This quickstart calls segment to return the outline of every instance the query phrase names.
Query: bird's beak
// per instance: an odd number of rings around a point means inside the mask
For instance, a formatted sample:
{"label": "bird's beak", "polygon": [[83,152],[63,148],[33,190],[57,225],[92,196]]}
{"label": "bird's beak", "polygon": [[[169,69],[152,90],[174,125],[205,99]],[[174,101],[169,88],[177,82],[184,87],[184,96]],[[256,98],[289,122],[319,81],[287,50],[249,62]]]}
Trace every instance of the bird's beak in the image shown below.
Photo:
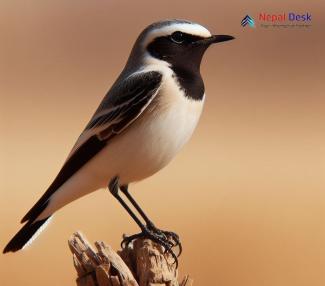
{"label": "bird's beak", "polygon": [[231,40],[236,39],[232,36],[228,35],[213,35],[213,37],[212,35],[208,41],[211,43],[217,43]]}
{"label": "bird's beak", "polygon": [[213,36],[197,41],[196,44],[203,45],[208,45],[216,43],[218,43],[235,39],[233,36],[227,35],[211,35]]}

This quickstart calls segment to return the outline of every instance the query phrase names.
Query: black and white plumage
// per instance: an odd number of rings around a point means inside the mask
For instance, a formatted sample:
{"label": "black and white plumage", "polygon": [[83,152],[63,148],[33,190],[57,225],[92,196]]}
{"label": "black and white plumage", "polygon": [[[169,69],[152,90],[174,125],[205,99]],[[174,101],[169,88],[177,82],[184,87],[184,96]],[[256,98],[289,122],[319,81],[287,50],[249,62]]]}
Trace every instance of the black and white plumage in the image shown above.
{"label": "black and white plumage", "polygon": [[204,53],[210,44],[233,39],[233,37],[224,35],[214,36],[204,27],[192,22],[180,20],[169,20],[152,24],[141,33],[134,45],[127,63],[124,69],[105,97],[85,129],[80,136],[59,173],[51,185],[39,200],[23,218],[21,222],[26,223],[5,247],[4,252],[16,251],[22,248],[34,237],[37,232],[57,210],[74,200],[108,185],[114,178],[118,178],[119,186],[126,186],[132,182],[139,181],[154,174],[169,163],[191,136],[197,124],[202,110],[204,99],[204,85],[200,73],[200,64]]}

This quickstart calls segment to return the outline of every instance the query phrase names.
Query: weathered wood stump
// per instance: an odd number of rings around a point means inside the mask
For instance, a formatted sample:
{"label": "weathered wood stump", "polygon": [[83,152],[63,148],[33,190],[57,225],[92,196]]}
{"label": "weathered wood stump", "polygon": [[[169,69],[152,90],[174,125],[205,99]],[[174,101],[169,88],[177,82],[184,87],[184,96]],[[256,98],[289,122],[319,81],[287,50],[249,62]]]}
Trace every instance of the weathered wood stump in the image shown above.
{"label": "weathered wood stump", "polygon": [[116,252],[108,245],[101,241],[95,242],[96,252],[86,239],[80,232],[75,232],[69,240],[69,245],[70,249],[73,254],[73,262],[78,275],[76,282],[78,286],[191,286],[194,281],[187,276],[179,284],[178,280],[178,271],[170,254],[164,254],[164,248],[148,239],[138,239],[128,246],[120,251]]}

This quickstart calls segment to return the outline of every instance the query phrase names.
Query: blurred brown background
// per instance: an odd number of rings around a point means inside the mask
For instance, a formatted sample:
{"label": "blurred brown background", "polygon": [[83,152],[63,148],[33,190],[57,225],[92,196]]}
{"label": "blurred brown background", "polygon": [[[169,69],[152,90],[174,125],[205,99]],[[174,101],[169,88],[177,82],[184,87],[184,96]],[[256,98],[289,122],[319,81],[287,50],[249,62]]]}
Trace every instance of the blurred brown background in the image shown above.
{"label": "blurred brown background", "polygon": [[[180,261],[182,273],[190,273],[195,280],[195,285],[249,286],[302,285],[325,286],[325,186],[324,42],[325,2],[321,1],[214,1],[115,1],[111,0],[7,1],[0,3],[0,197],[1,249],[20,227],[19,221],[45,190],[58,171],[80,132],[123,66],[136,36],[148,23],[165,18],[185,18],[201,23],[213,32],[234,35],[238,39],[211,48],[205,56],[202,66],[207,96],[206,108],[194,137],[172,164],[155,176],[133,186],[135,195],[153,219],[160,227],[177,231],[183,240],[184,252]],[[117,248],[123,232],[132,233],[138,230],[136,226],[106,190],[101,190],[66,207],[57,214],[49,227],[29,249],[15,254],[0,255],[0,285],[74,285],[75,273],[66,240],[76,230],[83,230],[90,240],[103,239]],[[247,13],[256,18],[259,12],[278,13],[291,11],[312,14],[312,28],[271,29],[240,27],[240,21]]]}

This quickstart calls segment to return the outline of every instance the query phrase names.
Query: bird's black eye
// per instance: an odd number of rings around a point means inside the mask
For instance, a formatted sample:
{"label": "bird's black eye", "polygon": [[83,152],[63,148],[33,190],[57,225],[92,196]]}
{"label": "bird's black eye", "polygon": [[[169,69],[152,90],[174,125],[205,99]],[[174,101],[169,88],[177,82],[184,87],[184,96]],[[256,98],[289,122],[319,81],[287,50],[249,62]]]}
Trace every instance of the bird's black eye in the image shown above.
{"label": "bird's black eye", "polygon": [[185,37],[183,33],[179,31],[177,31],[173,33],[170,37],[173,42],[178,44],[182,44],[185,41]]}

